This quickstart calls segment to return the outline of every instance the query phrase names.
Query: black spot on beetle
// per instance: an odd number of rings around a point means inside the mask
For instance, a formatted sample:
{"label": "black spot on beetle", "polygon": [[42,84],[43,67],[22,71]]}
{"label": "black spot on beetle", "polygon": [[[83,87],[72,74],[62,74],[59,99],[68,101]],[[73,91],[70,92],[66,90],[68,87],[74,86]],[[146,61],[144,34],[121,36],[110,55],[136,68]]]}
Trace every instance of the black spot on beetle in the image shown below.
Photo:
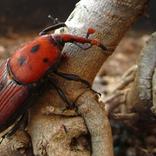
{"label": "black spot on beetle", "polygon": [[43,61],[44,63],[48,63],[49,59],[48,61],[48,58],[44,58]]}
{"label": "black spot on beetle", "polygon": [[31,52],[34,53],[35,53],[39,50],[40,46],[38,43],[37,45],[36,45],[31,48]]}
{"label": "black spot on beetle", "polygon": [[25,63],[26,59],[24,56],[20,56],[18,59],[18,62],[21,67],[24,63]]}

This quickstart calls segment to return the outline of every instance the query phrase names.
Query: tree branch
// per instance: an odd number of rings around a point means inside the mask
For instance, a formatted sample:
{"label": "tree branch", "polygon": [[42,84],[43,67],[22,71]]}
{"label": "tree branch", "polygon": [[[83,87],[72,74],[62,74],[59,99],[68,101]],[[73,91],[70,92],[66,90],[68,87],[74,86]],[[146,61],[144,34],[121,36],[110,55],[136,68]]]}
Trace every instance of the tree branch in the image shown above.
{"label": "tree branch", "polygon": [[150,38],[148,42],[147,42],[142,50],[138,64],[138,68],[133,85],[128,93],[127,100],[126,99],[128,107],[139,113],[144,113],[149,115],[149,119],[151,114],[152,116],[151,108],[154,114],[155,114],[156,107],[155,106],[155,76],[156,58],[156,52],[155,54],[156,48],[156,44],[155,46],[156,38],[156,33],[153,33]]}
{"label": "tree branch", "polygon": [[97,100],[94,94],[90,92],[85,92],[83,95],[78,98],[77,103],[79,113],[81,114],[84,119],[89,131],[91,136],[92,148],[92,156],[103,156],[101,155],[108,156],[113,156],[112,137],[110,125],[106,112],[105,112],[97,101]]}

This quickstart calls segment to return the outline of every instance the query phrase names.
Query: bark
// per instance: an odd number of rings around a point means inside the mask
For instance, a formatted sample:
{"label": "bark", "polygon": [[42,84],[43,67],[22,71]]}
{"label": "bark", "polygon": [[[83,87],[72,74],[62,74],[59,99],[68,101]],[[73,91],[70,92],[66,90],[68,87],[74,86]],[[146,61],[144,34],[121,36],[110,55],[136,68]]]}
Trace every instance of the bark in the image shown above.
{"label": "bark", "polygon": [[[28,126],[28,132],[31,138],[33,150],[33,154],[41,156],[45,155],[52,156],[62,156],[60,155],[69,156],[87,156],[91,155],[91,151],[86,150],[87,142],[83,136],[83,140],[79,141],[80,136],[89,132],[91,137],[92,156],[112,156],[113,152],[111,130],[106,112],[96,100],[94,94],[83,85],[77,82],[68,82],[68,81],[57,77],[58,84],[72,101],[75,101],[78,108],[78,112],[81,116],[80,118],[75,112],[69,111],[64,111],[65,105],[57,95],[55,90],[46,92],[45,94],[36,101],[36,105],[31,110],[31,114]],[[97,38],[109,47],[113,47],[115,48],[125,33],[143,11],[148,0],[90,0],[81,0],[76,6],[75,10],[70,15],[66,22],[68,29],[66,30],[62,29],[61,31],[64,31],[81,36],[85,36],[86,32],[89,27],[96,29],[96,34],[90,37]],[[101,49],[94,47],[87,51],[83,51],[77,47],[71,44],[66,44],[64,51],[69,58],[61,64],[59,70],[68,73],[76,74],[92,83],[96,75],[103,63],[111,53],[107,51],[104,55]],[[17,150],[10,148],[11,140],[5,144],[8,150],[7,151],[1,150],[4,146],[5,142],[0,146],[1,156],[10,155],[5,152],[12,151],[11,153]],[[73,138],[77,140],[71,148]],[[18,141],[26,143],[22,139]]]}
{"label": "bark", "polygon": [[138,68],[136,73],[135,80],[129,92],[128,93],[126,103],[127,101],[127,104],[131,110],[132,111],[136,111],[134,112],[145,114],[141,117],[140,115],[140,118],[144,118],[146,114],[147,117],[146,120],[149,119],[150,121],[150,117],[154,112],[154,115],[156,111],[155,102],[155,77],[156,57],[156,52],[155,54],[156,48],[156,44],[155,46],[156,38],[156,33],[153,33],[150,38],[148,42],[145,45],[141,52],[141,54],[138,63]]}
{"label": "bark", "polygon": [[[156,38],[156,32],[154,32],[150,37],[148,41],[145,44],[142,50],[138,61],[137,66],[135,65],[131,68],[130,68],[121,81],[116,88],[112,91],[112,95],[107,98],[104,102],[105,104],[105,108],[113,119],[120,120],[125,120],[129,121],[127,123],[138,129],[142,129],[148,126],[155,127],[155,123],[156,119],[155,117],[156,113],[156,63],[156,44],[155,46]],[[112,112],[117,108],[118,108],[118,113],[116,113]],[[119,107],[121,105],[124,107]],[[131,83],[131,85],[128,84]]]}

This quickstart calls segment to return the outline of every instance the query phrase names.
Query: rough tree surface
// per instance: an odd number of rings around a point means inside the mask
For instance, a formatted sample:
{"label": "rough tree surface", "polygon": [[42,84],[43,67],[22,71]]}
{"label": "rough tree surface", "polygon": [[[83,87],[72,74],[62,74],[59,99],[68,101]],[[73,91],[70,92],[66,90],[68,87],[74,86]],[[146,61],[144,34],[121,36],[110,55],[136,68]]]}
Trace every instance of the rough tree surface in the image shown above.
{"label": "rough tree surface", "polygon": [[142,114],[139,118],[147,118],[144,120],[151,120],[149,116],[153,116],[153,112],[155,115],[155,75],[156,57],[155,52],[156,48],[155,44],[156,38],[156,34],[154,33],[153,33],[148,41],[145,45],[141,52],[140,59],[139,57],[138,64],[138,68],[136,72],[135,80],[127,96],[127,105],[130,107],[131,111],[134,111],[138,113],[142,113]]}

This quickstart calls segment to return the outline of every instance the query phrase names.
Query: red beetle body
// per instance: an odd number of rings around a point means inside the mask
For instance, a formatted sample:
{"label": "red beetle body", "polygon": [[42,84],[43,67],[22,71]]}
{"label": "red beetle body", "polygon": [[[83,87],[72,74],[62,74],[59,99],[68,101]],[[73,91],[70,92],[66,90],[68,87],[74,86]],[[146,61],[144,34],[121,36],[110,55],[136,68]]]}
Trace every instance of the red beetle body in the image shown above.
{"label": "red beetle body", "polygon": [[75,42],[83,44],[88,43],[91,45],[95,45],[100,47],[105,50],[106,50],[105,46],[104,46],[99,42],[95,40],[90,39],[76,36],[68,34],[60,34],[56,35],[52,34],[53,35],[43,35],[35,39],[17,51],[8,59],[1,64],[0,69],[0,132],[4,130],[10,126],[14,121],[26,111],[28,105],[27,101],[31,95],[32,91],[34,88],[34,82],[37,86],[40,82],[40,81],[49,69],[53,69],[59,61],[61,57],[61,52],[63,48],[65,43],[68,42],[75,43]]}
{"label": "red beetle body", "polygon": [[8,69],[8,61],[10,60],[7,60],[3,62],[0,67],[0,131],[2,131],[4,130],[13,123],[20,114],[20,110],[19,110],[22,106],[22,105],[26,100],[29,95],[29,87],[25,85],[20,85],[13,80],[9,74]]}
{"label": "red beetle body", "polygon": [[46,71],[56,63],[59,59],[61,55],[61,53],[62,47],[57,45],[54,40],[50,35],[45,35],[40,37],[39,37],[33,41],[29,44],[25,46],[16,52],[15,53],[10,59],[9,62],[10,69],[16,80],[24,84],[27,84],[32,83],[37,81],[44,75]]}

